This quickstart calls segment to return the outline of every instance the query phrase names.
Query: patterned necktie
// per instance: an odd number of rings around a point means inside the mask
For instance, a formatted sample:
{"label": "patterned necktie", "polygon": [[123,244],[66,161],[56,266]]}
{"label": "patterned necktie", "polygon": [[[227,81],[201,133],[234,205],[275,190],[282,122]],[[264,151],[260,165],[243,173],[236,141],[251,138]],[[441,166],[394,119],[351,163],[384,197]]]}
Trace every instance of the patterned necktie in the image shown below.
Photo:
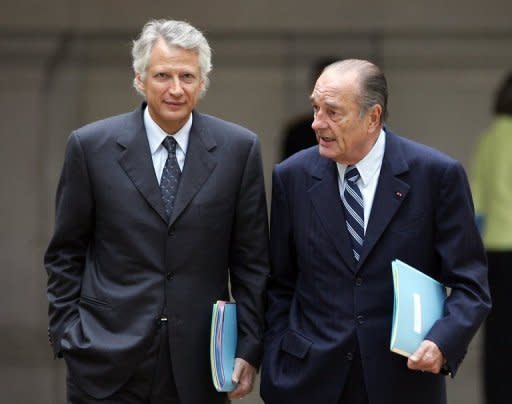
{"label": "patterned necktie", "polygon": [[348,166],[345,173],[345,186],[342,199],[345,210],[346,225],[352,241],[354,257],[357,263],[360,259],[360,255],[364,239],[364,208],[362,195],[356,183],[360,177],[360,174],[355,166]]}
{"label": "patterned necktie", "polygon": [[167,159],[161,176],[160,187],[162,197],[165,209],[168,219],[170,219],[172,212],[178,188],[181,172],[176,156],[176,151],[177,141],[171,136],[166,136],[162,143],[165,148],[167,149],[168,153]]}

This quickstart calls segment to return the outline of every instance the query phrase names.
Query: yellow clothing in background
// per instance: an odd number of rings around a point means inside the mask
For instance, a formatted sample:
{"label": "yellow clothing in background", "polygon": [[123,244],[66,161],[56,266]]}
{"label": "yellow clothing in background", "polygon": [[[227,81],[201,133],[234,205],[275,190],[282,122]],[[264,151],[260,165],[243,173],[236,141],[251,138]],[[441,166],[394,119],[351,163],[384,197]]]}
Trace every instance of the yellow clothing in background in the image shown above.
{"label": "yellow clothing in background", "polygon": [[471,185],[477,217],[481,216],[483,220],[482,237],[487,250],[495,251],[512,250],[512,116],[504,115],[498,115],[492,124],[482,136],[477,147],[471,172]]}

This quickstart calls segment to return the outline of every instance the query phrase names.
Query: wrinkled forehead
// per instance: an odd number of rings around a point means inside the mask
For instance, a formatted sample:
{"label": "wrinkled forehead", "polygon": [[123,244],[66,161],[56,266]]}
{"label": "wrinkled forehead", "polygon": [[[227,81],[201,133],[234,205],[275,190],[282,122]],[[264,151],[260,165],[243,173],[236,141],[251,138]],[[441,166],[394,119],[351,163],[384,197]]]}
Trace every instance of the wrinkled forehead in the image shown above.
{"label": "wrinkled forehead", "polygon": [[310,98],[312,102],[326,102],[333,103],[341,99],[345,99],[349,98],[354,99],[358,96],[358,86],[357,78],[350,74],[341,74],[334,72],[327,71],[320,76],[316,82]]}
{"label": "wrinkled forehead", "polygon": [[322,84],[317,81],[315,86],[309,99],[313,102],[332,102],[336,101],[339,97],[340,93],[339,89],[335,86]]}

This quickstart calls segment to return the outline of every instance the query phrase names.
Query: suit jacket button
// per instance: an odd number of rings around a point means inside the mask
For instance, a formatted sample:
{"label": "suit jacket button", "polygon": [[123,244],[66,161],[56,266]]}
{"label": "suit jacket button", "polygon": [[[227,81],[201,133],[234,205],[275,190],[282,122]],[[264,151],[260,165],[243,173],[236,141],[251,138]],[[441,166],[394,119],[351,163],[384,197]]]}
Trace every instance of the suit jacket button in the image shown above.
{"label": "suit jacket button", "polygon": [[171,280],[173,276],[173,273],[172,272],[168,272],[166,275],[167,280]]}
{"label": "suit jacket button", "polygon": [[346,359],[349,361],[352,361],[353,359],[353,354],[350,352],[349,351],[346,355]]}
{"label": "suit jacket button", "polygon": [[361,286],[363,282],[362,278],[361,277],[357,277],[355,281],[356,286]]}
{"label": "suit jacket button", "polygon": [[357,319],[358,324],[363,324],[364,322],[364,317],[363,315],[359,315],[358,314]]}

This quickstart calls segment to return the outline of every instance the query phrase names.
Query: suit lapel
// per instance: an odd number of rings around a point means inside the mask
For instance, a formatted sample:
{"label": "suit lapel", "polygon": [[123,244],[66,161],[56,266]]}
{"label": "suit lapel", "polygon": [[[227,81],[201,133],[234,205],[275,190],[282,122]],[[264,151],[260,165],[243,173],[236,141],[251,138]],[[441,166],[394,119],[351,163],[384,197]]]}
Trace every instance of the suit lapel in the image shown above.
{"label": "suit lapel", "polygon": [[216,147],[216,143],[204,121],[204,116],[194,111],[193,116],[193,120],[185,162],[172,215],[169,224],[171,226],[187,206],[206,180],[210,175],[216,165],[216,161],[211,152]]}
{"label": "suit lapel", "polygon": [[119,159],[119,163],[133,183],[152,208],[156,211],[165,222],[167,222],[165,211],[162,200],[157,178],[155,173],[148,141],[147,136],[143,122],[143,112],[145,105],[128,115],[127,124],[121,131],[117,141],[124,149]]}
{"label": "suit lapel", "polygon": [[323,225],[335,245],[337,250],[346,264],[352,271],[356,271],[352,250],[351,241],[346,230],[345,219],[342,204],[339,193],[337,168],[335,163],[329,160],[319,156],[317,163],[312,172],[312,176],[315,182],[313,186],[308,190],[313,206]]}
{"label": "suit lapel", "polygon": [[372,208],[366,232],[358,268],[360,268],[382,235],[384,231],[400,207],[408,192],[410,186],[396,176],[409,170],[408,165],[402,153],[399,143],[398,137],[387,131],[386,136],[386,146],[380,174]]}

